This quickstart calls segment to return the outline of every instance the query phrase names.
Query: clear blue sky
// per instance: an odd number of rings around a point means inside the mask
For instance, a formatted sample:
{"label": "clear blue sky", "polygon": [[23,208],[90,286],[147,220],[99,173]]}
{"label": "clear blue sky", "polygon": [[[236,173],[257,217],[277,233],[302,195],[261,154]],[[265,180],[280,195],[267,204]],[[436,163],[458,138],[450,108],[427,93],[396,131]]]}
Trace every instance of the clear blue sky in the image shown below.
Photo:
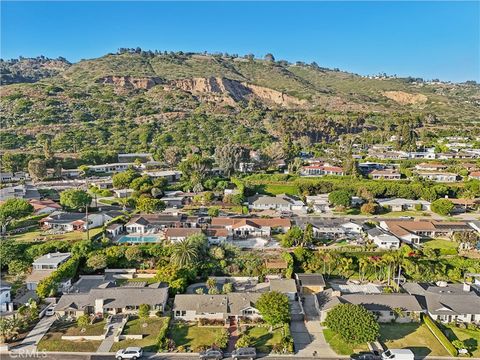
{"label": "clear blue sky", "polygon": [[1,58],[43,55],[51,57],[63,56],[72,61],[101,56],[120,47],[139,47],[146,49],[222,52],[243,54],[250,53],[261,56],[268,52],[273,53],[277,59],[315,61],[321,66],[334,67],[362,74],[386,73],[458,81],[473,79],[480,82],[480,24],[480,2],[295,2],[192,2],[9,2],[1,1]]}

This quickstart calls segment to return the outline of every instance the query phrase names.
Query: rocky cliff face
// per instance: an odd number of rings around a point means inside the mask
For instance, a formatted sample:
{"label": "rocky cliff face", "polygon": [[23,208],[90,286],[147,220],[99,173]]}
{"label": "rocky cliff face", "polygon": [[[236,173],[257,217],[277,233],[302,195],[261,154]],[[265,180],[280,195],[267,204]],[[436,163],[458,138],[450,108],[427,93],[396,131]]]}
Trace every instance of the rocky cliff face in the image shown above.
{"label": "rocky cliff face", "polygon": [[233,102],[246,101],[253,98],[258,98],[269,103],[284,106],[297,106],[304,105],[305,101],[296,98],[275,90],[259,86],[225,78],[215,77],[198,78],[171,80],[165,88],[170,89],[176,88],[196,95],[209,97],[217,99],[222,97],[225,102],[232,104]]}
{"label": "rocky cliff face", "polygon": [[108,76],[97,80],[97,83],[114,85],[116,88],[129,90],[140,89],[148,90],[154,86],[162,83],[161,79],[157,77],[144,77],[118,76]]}

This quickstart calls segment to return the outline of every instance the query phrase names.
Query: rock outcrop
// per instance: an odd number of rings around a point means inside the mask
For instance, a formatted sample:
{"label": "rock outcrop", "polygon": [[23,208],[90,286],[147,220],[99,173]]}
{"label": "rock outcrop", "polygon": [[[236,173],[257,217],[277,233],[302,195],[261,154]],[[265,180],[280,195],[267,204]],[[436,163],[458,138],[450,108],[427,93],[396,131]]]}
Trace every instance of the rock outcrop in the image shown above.
{"label": "rock outcrop", "polygon": [[97,83],[105,84],[109,84],[113,85],[118,88],[129,90],[139,89],[143,89],[148,90],[154,86],[162,83],[161,79],[157,77],[142,77],[120,76],[108,76],[97,80]]}
{"label": "rock outcrop", "polygon": [[276,90],[264,87],[226,78],[213,77],[207,78],[193,78],[173,80],[168,83],[166,90],[176,88],[196,95],[216,98],[223,97],[225,102],[229,103],[249,100],[253,98],[258,98],[266,102],[284,106],[297,106],[304,105],[305,101],[288,95]]}

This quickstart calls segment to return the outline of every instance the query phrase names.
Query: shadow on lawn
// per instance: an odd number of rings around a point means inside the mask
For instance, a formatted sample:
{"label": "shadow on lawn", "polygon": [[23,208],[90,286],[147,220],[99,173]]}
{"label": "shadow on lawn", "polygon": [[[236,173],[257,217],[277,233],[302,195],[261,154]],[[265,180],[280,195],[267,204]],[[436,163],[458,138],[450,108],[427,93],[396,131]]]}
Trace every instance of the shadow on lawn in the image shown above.
{"label": "shadow on lawn", "polygon": [[389,341],[393,341],[401,339],[416,331],[422,325],[419,323],[410,323],[406,324],[402,324],[402,326],[388,325],[384,325],[380,327],[381,338],[383,342]]}

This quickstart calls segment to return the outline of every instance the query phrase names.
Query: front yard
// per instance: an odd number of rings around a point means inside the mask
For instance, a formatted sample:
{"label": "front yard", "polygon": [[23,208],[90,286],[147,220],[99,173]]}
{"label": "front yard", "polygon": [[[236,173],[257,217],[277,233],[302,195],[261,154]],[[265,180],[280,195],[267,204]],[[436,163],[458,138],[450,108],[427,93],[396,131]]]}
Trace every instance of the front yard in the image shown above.
{"label": "front yard", "polygon": [[413,323],[401,324],[396,323],[392,324],[380,324],[380,341],[388,348],[408,348],[412,350],[416,357],[435,356],[449,356],[449,354],[438,340],[434,336],[426,326],[425,324],[417,323]]}
{"label": "front yard", "polygon": [[454,326],[449,325],[445,325],[445,330],[444,332],[450,341],[459,340],[463,341],[469,348],[472,352],[472,356],[478,358],[480,357],[480,330],[465,329]]}
{"label": "front yard", "polygon": [[169,331],[170,338],[174,341],[175,345],[179,351],[198,351],[199,349],[212,347],[210,346],[215,343],[216,338],[225,328],[221,326],[198,326],[197,324],[189,323],[182,323],[178,322],[172,324]]}
{"label": "front yard", "polygon": [[131,317],[125,326],[122,334],[127,335],[144,335],[141,340],[123,340],[114,343],[111,349],[111,352],[115,352],[120,349],[132,346],[137,346],[142,347],[144,351],[155,352],[157,351],[157,339],[158,333],[162,325],[166,318],[152,317],[141,319],[137,317]]}
{"label": "front yard", "polygon": [[89,341],[81,340],[77,341],[63,340],[60,338],[64,335],[74,336],[79,335],[102,335],[105,331],[104,326],[105,328],[106,321],[101,321],[86,327],[86,331],[82,332],[80,327],[77,326],[75,322],[55,321],[45,336],[42,338],[37,347],[41,351],[54,351],[77,352],[95,352],[101,343],[101,341]]}
{"label": "front yard", "polygon": [[324,336],[326,341],[335,352],[340,355],[350,355],[359,352],[368,350],[367,344],[360,344],[356,345],[350,344],[344,341],[339,335],[335,334],[331,329],[325,328],[323,331]]}
{"label": "front yard", "polygon": [[247,334],[252,338],[253,342],[252,346],[255,347],[258,353],[270,353],[274,344],[280,343],[282,336],[282,328],[277,328],[270,331],[269,326],[249,326],[245,332]]}

